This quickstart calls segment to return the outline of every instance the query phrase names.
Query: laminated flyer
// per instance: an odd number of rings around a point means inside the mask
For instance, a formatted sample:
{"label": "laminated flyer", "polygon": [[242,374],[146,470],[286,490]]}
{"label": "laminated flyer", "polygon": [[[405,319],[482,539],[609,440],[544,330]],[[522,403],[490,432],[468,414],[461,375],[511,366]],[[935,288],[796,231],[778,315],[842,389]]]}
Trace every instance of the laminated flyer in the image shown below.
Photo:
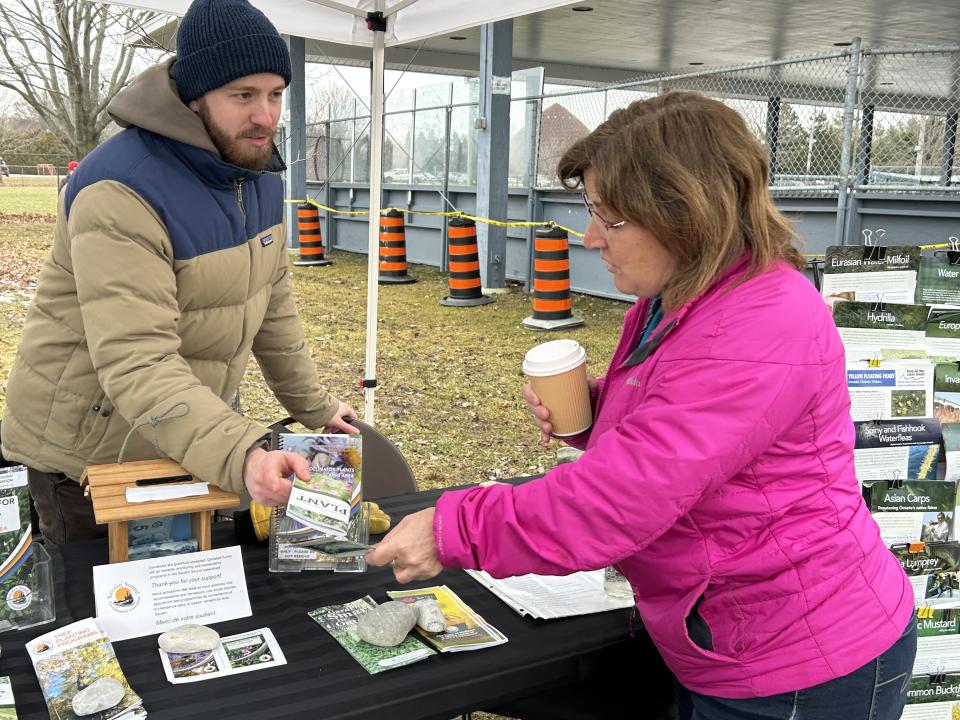
{"label": "laminated flyer", "polygon": [[929,309],[926,305],[859,302],[837,302],[833,307],[833,317],[845,349],[848,361],[869,360],[878,356],[884,358],[926,358],[926,332]]}
{"label": "laminated flyer", "polygon": [[922,256],[917,281],[916,302],[931,305],[937,304],[960,305],[960,266],[952,260],[958,256],[952,253],[945,255]]}
{"label": "laminated flyer", "polygon": [[947,313],[940,311],[931,311],[925,333],[925,344],[927,355],[932,358],[948,360],[955,360],[960,358],[960,310]]}
{"label": "laminated flyer", "polygon": [[935,608],[926,606],[917,608],[917,651],[913,670],[914,674],[949,672],[960,673],[960,608]]}
{"label": "laminated flyer", "polygon": [[954,361],[950,363],[938,363],[934,370],[934,405],[933,414],[942,424],[953,423],[960,423],[960,365]]}
{"label": "laminated flyer", "polygon": [[272,667],[286,665],[286,660],[275,638],[269,628],[260,629],[222,638],[213,650],[190,653],[169,653],[158,649],[168,682],[175,684],[194,682]]}
{"label": "laminated flyer", "polygon": [[873,480],[899,479],[904,481],[915,480],[928,480],[936,477],[936,462],[940,447],[941,431],[940,422],[934,417],[897,420],[875,420],[855,422],[855,440],[854,459],[857,477],[861,483]]}
{"label": "laminated flyer", "polygon": [[957,575],[960,568],[960,543],[954,542],[945,543],[915,543],[891,545],[890,550],[898,560],[906,573],[914,592],[915,603],[918,607],[951,608],[960,608],[960,582]]}
{"label": "laminated flyer", "polygon": [[906,705],[900,720],[955,720],[960,714],[960,673],[944,673],[933,674],[916,674],[912,677],[907,694]]}
{"label": "laminated flyer", "polygon": [[506,636],[496,628],[488,623],[449,588],[444,585],[401,591],[388,591],[387,596],[394,600],[410,603],[426,598],[435,599],[446,620],[448,630],[437,633],[430,633],[417,626],[416,630],[431,645],[442,652],[456,652],[480,649],[502,644],[507,642]]}
{"label": "laminated flyer", "polygon": [[893,303],[913,303],[916,294],[917,276],[920,265],[920,249],[916,246],[850,246],[827,246],[821,288],[822,297],[829,303],[834,300],[852,300],[864,302],[882,301]]}
{"label": "laminated flyer", "polygon": [[878,368],[865,361],[847,363],[847,382],[851,403],[851,418],[856,421],[861,421],[885,418],[916,418],[929,417],[934,414],[934,365],[926,360],[882,361]]}
{"label": "laminated flyer", "polygon": [[918,481],[900,482],[882,480],[863,483],[864,498],[880,530],[882,541],[887,544],[916,542],[939,543],[954,539],[954,514],[957,491],[957,482],[935,481]]}

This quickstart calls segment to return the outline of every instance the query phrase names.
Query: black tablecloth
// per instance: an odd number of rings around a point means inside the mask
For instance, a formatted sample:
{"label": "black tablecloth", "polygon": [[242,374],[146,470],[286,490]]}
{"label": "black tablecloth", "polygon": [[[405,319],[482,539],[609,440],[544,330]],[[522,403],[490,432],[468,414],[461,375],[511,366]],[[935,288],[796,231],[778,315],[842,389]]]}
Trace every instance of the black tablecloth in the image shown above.
{"label": "black tablecloth", "polygon": [[[299,717],[332,718],[446,718],[570,682],[576,677],[579,657],[628,640],[628,610],[548,621],[523,618],[461,571],[445,571],[433,580],[410,584],[413,588],[446,583],[469,605],[510,638],[507,644],[477,651],[437,655],[419,663],[371,676],[306,613],[317,606],[350,601],[368,593],[380,603],[387,599],[383,591],[398,588],[389,568],[373,568],[364,573],[270,573],[267,569],[267,546],[244,545],[242,551],[253,616],[214,624],[221,637],[266,626],[272,630],[288,661],[285,666],[189,684],[172,685],[165,679],[154,634],[113,644],[130,685],[141,695],[151,718],[208,720],[221,717],[274,719]],[[23,643],[64,624],[95,615],[91,566],[108,563],[106,541],[82,541],[51,549],[56,576],[57,618],[54,623],[0,635],[0,675],[10,675],[20,720],[47,719],[48,713]],[[396,523],[403,515],[433,504],[440,491],[398,496],[379,502]],[[215,525],[215,546],[234,544],[231,524]]]}

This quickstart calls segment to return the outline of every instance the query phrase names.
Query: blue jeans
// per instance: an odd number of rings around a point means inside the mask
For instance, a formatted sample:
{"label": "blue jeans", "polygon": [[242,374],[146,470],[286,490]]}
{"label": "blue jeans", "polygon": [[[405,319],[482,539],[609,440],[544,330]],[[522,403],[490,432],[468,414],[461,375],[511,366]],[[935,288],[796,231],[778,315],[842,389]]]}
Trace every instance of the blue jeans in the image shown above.
{"label": "blue jeans", "polygon": [[679,720],[838,720],[899,720],[904,706],[916,650],[916,619],[912,616],[905,631],[896,643],[879,657],[849,674],[803,690],[766,697],[743,699],[730,699],[701,695],[678,685]]}

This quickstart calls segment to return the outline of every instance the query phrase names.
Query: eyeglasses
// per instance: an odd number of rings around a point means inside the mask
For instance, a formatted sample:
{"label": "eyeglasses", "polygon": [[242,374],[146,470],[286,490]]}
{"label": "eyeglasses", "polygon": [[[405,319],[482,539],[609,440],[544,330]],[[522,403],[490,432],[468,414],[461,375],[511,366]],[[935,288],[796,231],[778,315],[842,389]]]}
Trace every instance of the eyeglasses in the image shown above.
{"label": "eyeglasses", "polygon": [[590,215],[596,217],[607,231],[620,228],[626,224],[626,220],[622,220],[614,223],[610,223],[595,210],[585,191],[582,191],[581,193],[584,204],[587,210]]}

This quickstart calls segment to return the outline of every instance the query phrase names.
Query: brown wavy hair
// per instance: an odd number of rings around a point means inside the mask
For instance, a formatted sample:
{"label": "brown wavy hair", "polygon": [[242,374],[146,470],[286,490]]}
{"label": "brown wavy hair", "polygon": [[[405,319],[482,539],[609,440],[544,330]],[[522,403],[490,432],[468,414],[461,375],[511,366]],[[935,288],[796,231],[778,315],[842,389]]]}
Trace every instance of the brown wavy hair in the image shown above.
{"label": "brown wavy hair", "polygon": [[775,207],[768,190],[769,168],[765,149],[750,132],[739,114],[722,103],[693,92],[670,92],[615,111],[597,129],[571,146],[558,163],[558,176],[568,189],[581,188],[586,170],[593,170],[600,201],[618,217],[646,228],[671,252],[677,268],[663,290],[663,306],[674,310],[703,292],[727,267],[746,251],[751,259],[747,277],[759,273],[779,259],[801,270],[806,262],[793,244],[795,235],[790,224]]}

